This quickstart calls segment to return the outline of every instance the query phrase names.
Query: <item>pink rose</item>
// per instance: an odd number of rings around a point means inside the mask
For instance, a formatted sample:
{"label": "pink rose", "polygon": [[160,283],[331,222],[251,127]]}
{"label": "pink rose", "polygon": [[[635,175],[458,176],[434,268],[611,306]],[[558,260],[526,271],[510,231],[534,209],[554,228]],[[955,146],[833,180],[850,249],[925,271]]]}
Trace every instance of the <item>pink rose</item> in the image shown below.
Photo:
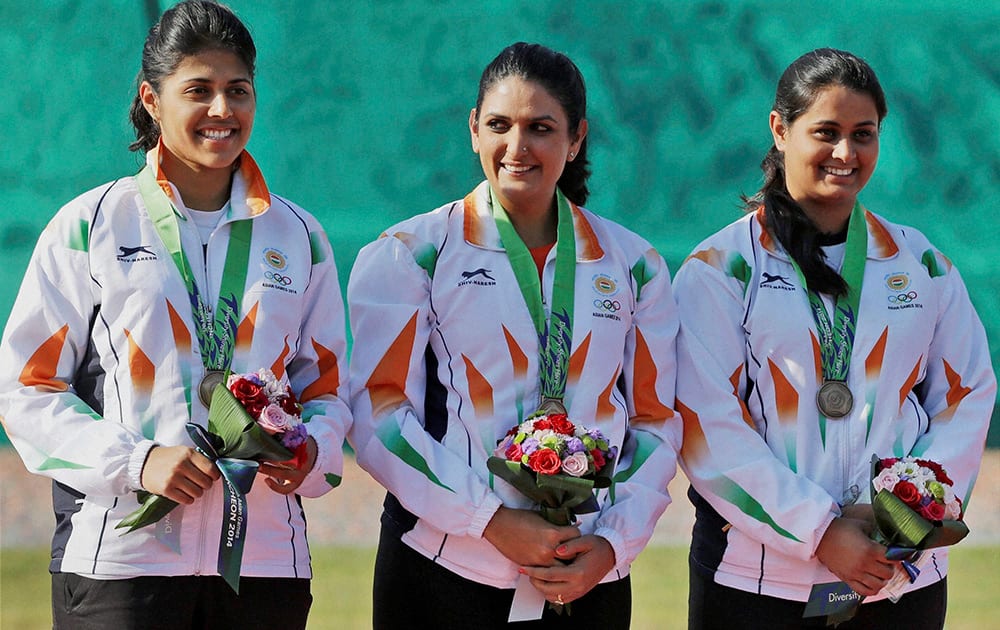
{"label": "pink rose", "polygon": [[258,423],[266,432],[272,435],[284,432],[292,428],[292,419],[279,405],[273,404],[269,404],[261,411]]}
{"label": "pink rose", "polygon": [[920,507],[921,497],[920,493],[917,487],[908,481],[899,481],[894,487],[893,492],[900,500],[913,509],[916,510]]}
{"label": "pink rose", "polygon": [[562,469],[569,475],[575,477],[580,477],[587,473],[589,467],[589,463],[586,455],[583,451],[570,454],[562,460]]}
{"label": "pink rose", "polygon": [[529,457],[528,466],[537,473],[551,475],[559,472],[562,464],[560,457],[554,450],[547,448],[541,448],[533,452]]}
{"label": "pink rose", "polygon": [[890,469],[892,468],[885,468],[874,477],[872,484],[876,492],[883,490],[887,490],[891,492],[896,484],[899,482],[899,476]]}

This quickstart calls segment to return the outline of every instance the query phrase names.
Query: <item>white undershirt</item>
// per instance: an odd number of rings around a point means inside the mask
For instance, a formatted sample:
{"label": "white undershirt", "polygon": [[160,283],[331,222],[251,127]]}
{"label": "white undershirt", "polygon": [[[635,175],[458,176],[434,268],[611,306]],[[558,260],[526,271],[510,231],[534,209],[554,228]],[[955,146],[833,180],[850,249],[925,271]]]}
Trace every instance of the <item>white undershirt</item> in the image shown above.
{"label": "white undershirt", "polygon": [[203,246],[208,244],[211,235],[230,206],[228,201],[221,209],[213,211],[207,211],[189,210],[189,213],[198,229]]}

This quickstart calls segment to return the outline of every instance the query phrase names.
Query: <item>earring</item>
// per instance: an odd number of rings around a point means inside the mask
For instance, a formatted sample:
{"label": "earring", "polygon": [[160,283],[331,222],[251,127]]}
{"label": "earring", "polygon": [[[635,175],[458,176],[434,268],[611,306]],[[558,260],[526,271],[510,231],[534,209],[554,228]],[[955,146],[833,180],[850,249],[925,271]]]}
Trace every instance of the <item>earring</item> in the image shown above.
{"label": "earring", "polygon": [[520,150],[523,152],[527,152],[528,148],[529,147],[525,146]]}
{"label": "earring", "polygon": [[569,156],[571,160],[572,159],[575,158],[576,153],[574,152],[570,152]]}

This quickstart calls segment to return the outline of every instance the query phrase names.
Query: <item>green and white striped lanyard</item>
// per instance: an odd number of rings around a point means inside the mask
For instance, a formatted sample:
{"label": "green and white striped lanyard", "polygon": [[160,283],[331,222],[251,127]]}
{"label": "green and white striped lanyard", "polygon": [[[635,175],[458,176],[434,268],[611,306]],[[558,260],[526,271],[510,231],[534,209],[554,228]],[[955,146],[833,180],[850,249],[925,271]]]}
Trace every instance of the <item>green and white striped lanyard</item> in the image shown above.
{"label": "green and white striped lanyard", "polygon": [[539,410],[548,413],[565,413],[564,398],[571,352],[575,287],[576,247],[572,211],[566,197],[557,188],[557,233],[555,274],[551,302],[551,315],[547,319],[543,304],[539,274],[528,249],[516,231],[494,191],[490,188],[493,215],[504,247],[539,337],[539,372],[541,395]]}
{"label": "green and white striped lanyard", "polygon": [[141,196],[158,234],[170,254],[187,290],[195,324],[195,332],[203,365],[218,381],[218,374],[228,369],[231,363],[247,275],[253,220],[246,219],[233,222],[231,226],[218,303],[214,311],[201,295],[188,260],[182,248],[177,217],[170,201],[156,181],[151,168],[146,166],[136,176]]}
{"label": "green and white striped lanyard", "polygon": [[817,397],[817,405],[822,413],[829,418],[839,418],[847,415],[853,407],[853,396],[846,384],[854,342],[867,254],[867,232],[864,208],[856,201],[849,220],[844,260],[841,274],[847,286],[847,295],[834,299],[834,321],[832,325],[822,300],[817,292],[809,289],[807,282],[798,264],[790,257],[791,263],[806,291],[819,336],[823,382]]}

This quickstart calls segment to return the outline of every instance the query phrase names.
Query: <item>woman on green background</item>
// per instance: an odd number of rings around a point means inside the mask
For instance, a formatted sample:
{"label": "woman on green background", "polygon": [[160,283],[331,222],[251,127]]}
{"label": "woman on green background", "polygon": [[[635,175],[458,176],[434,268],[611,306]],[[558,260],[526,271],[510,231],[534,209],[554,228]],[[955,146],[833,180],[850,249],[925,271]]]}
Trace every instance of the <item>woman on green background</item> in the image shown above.
{"label": "woman on green background", "polygon": [[[130,113],[138,137],[132,148],[146,152],[144,169],[81,195],[60,210],[40,238],[0,344],[0,420],[29,471],[53,477],[56,526],[52,548],[52,611],[56,628],[304,628],[310,605],[310,561],[300,496],[320,496],[340,481],[343,440],[352,418],[339,394],[346,381],[343,307],[331,248],[318,221],[293,203],[269,192],[260,170],[245,149],[254,123],[256,49],[248,30],[231,11],[210,1],[187,0],[166,11],[150,30],[144,46],[139,88]],[[265,368],[288,381],[308,422],[304,461],[297,467],[262,462],[259,482],[248,492],[238,596],[220,576],[220,554],[234,537],[222,529],[225,506],[218,467],[194,447],[185,424],[205,426],[212,388],[226,370],[246,374]],[[114,527],[136,508],[139,489],[169,498],[180,505],[154,525],[124,534]]]}
{"label": "woman on green background", "polygon": [[[352,405],[356,420],[351,437],[359,464],[388,489],[375,570],[374,627],[504,628],[525,582],[539,592],[537,617],[546,603],[571,604],[571,615],[559,617],[550,608],[524,627],[628,628],[631,609],[629,567],[651,536],[656,520],[668,504],[667,484],[674,474],[681,425],[673,410],[675,313],[666,264],[644,239],[582,207],[588,196],[586,95],[580,70],[567,57],[537,44],[516,43],[502,51],[484,70],[469,122],[473,150],[478,154],[486,180],[464,198],[391,227],[360,252],[352,272],[347,295],[354,341],[351,365]],[[616,485],[598,493],[599,510],[565,526],[548,523],[526,497],[487,469],[487,460],[507,432],[541,407],[589,429],[599,429],[621,453],[614,463]]]}
{"label": "woman on green background", "polygon": [[677,405],[686,425],[681,462],[691,482],[696,518],[690,555],[690,628],[780,628],[825,627],[826,617],[803,618],[808,602],[816,604],[813,586],[843,582],[852,590],[843,596],[867,598],[845,628],[942,628],[945,619],[947,548],[926,551],[919,575],[894,605],[883,589],[899,568],[870,537],[874,521],[870,492],[871,458],[915,456],[940,463],[954,482],[954,493],[966,503],[979,467],[996,390],[985,334],[956,268],[916,230],[892,223],[862,207],[857,198],[874,172],[879,152],[879,135],[887,110],[884,92],[868,63],[845,51],[819,49],[803,55],[787,68],[779,81],[769,124],[774,143],[763,162],[765,185],[747,204],[748,214],[700,244],[679,270],[674,285],[681,315]]}

